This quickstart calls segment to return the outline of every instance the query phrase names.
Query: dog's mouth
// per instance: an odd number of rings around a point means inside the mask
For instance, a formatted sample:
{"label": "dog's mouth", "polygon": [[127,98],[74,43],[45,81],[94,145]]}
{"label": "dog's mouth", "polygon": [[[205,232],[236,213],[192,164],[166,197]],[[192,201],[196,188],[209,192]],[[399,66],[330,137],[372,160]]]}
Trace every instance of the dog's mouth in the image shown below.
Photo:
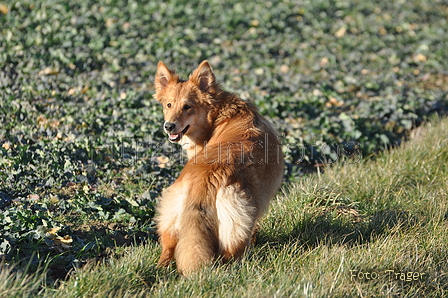
{"label": "dog's mouth", "polygon": [[172,142],[176,142],[180,141],[183,136],[187,131],[189,127],[189,125],[187,125],[180,133],[174,134],[168,134],[169,136],[169,141]]}

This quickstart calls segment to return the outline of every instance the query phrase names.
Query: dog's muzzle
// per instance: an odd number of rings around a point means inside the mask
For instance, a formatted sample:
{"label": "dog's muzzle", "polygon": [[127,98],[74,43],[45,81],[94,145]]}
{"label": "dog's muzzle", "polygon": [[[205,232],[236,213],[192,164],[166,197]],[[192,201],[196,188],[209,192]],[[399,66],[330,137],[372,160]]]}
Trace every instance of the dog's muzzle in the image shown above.
{"label": "dog's muzzle", "polygon": [[176,132],[176,124],[171,122],[165,122],[164,124],[164,128],[165,132],[169,135],[169,141],[174,142],[178,142],[183,136],[187,131],[189,127],[189,125],[186,126],[182,131],[178,133],[174,133],[175,130]]}

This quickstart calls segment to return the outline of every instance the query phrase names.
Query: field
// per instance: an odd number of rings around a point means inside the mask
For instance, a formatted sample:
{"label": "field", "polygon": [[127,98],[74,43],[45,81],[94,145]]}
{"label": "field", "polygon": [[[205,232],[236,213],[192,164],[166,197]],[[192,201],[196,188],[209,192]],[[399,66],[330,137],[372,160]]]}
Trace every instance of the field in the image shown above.
{"label": "field", "polygon": [[[445,1],[253,1],[246,3],[231,1],[23,1],[0,1],[0,297],[53,297],[166,296],[341,297],[351,296],[448,297],[448,224],[447,121],[443,117],[448,112],[448,7]],[[253,249],[241,263],[205,269],[189,280],[178,277],[173,267],[166,270],[154,268],[159,249],[154,232],[154,206],[161,190],[173,182],[186,160],[179,147],[169,144],[161,128],[161,108],[153,98],[153,79],[159,59],[178,70],[184,78],[204,59],[208,59],[224,88],[254,102],[280,131],[286,160],[285,182],[262,226]]]}

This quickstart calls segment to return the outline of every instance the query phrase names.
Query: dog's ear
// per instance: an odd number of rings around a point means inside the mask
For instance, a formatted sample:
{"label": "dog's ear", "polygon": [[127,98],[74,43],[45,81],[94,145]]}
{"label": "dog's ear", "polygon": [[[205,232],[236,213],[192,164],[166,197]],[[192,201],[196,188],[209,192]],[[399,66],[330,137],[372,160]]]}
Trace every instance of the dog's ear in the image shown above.
{"label": "dog's ear", "polygon": [[209,64],[207,60],[204,60],[198,67],[190,76],[190,81],[191,81],[203,92],[214,92],[217,86],[216,85],[215,77]]}
{"label": "dog's ear", "polygon": [[174,72],[167,68],[167,67],[161,60],[158,64],[158,67],[155,78],[155,85],[156,91],[159,91],[164,89],[168,86],[170,82],[175,81],[177,81],[177,76]]}

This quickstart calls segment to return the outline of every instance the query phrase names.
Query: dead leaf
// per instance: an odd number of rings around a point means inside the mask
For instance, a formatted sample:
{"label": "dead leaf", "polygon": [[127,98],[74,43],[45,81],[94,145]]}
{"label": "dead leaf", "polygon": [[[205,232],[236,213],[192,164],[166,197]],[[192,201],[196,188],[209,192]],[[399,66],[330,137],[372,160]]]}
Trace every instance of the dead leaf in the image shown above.
{"label": "dead leaf", "polygon": [[44,115],[39,115],[36,120],[37,120],[37,123],[41,126],[43,126],[47,124],[48,122],[48,121]]}
{"label": "dead leaf", "polygon": [[54,228],[50,228],[47,232],[46,234],[48,238],[49,237],[55,236],[60,229],[60,227],[56,227]]}
{"label": "dead leaf", "polygon": [[316,96],[322,96],[323,93],[318,89],[314,89],[313,91],[313,95]]}
{"label": "dead leaf", "polygon": [[287,73],[289,70],[289,66],[285,64],[283,64],[282,66],[281,64],[280,71],[280,72],[285,73]]}
{"label": "dead leaf", "polygon": [[366,75],[370,73],[370,70],[366,69],[362,69],[361,72],[362,75]]}
{"label": "dead leaf", "polygon": [[254,71],[255,74],[258,75],[263,75],[264,73],[264,69],[262,68],[256,68]]}
{"label": "dead leaf", "polygon": [[170,158],[165,156],[160,156],[156,158],[157,161],[160,168],[164,168],[166,165],[170,160]]}
{"label": "dead leaf", "polygon": [[9,8],[5,5],[4,4],[0,4],[0,12],[4,14],[5,15],[9,12]]}
{"label": "dead leaf", "polygon": [[40,71],[39,71],[38,75],[40,76],[45,75],[54,75],[59,73],[59,70],[48,67],[44,69]]}
{"label": "dead leaf", "polygon": [[58,196],[56,195],[51,195],[50,194],[49,199],[50,204],[56,205],[55,204],[59,203],[59,201],[60,201]]}
{"label": "dead leaf", "polygon": [[259,20],[255,19],[254,18],[251,22],[251,26],[256,27],[258,27],[260,24]]}
{"label": "dead leaf", "polygon": [[128,22],[124,22],[122,26],[123,30],[128,30],[130,27],[132,25]]}
{"label": "dead leaf", "polygon": [[32,194],[28,196],[28,198],[30,201],[34,201],[35,202],[39,200],[40,198],[40,196],[36,194]]}
{"label": "dead leaf", "polygon": [[67,250],[71,248],[71,244],[73,241],[72,237],[68,235],[67,235],[63,237],[61,237],[59,236],[54,239],[53,238],[55,247],[56,246],[60,246],[63,250]]}
{"label": "dead leaf", "polygon": [[117,19],[113,18],[107,18],[105,22],[105,26],[108,27],[110,27],[117,22]]}
{"label": "dead leaf", "polygon": [[425,62],[427,59],[428,58],[424,55],[420,53],[416,54],[413,57],[414,62]]}
{"label": "dead leaf", "polygon": [[320,67],[323,67],[327,65],[329,61],[330,60],[326,57],[323,57],[320,62]]}
{"label": "dead leaf", "polygon": [[344,103],[344,101],[342,100],[338,101],[340,100],[338,100],[334,97],[330,97],[329,99],[330,107],[332,106],[341,107]]}
{"label": "dead leaf", "polygon": [[338,101],[337,100],[335,97],[330,97],[329,100],[332,105],[336,105]]}
{"label": "dead leaf", "polygon": [[341,27],[338,31],[336,31],[334,35],[336,36],[334,37],[340,38],[344,36],[345,34],[347,29],[345,27]]}

